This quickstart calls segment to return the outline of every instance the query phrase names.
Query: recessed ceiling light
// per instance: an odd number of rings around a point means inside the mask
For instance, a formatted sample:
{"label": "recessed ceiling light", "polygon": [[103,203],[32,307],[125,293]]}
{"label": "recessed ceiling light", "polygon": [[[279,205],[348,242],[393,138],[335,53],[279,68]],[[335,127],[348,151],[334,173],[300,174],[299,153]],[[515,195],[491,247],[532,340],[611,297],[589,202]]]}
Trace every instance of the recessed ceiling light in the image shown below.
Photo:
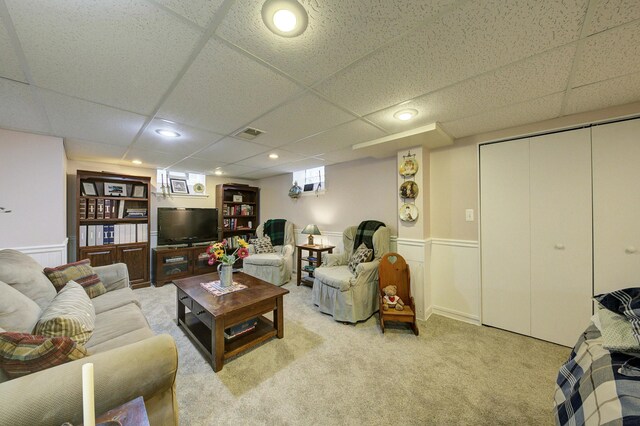
{"label": "recessed ceiling light", "polygon": [[404,121],[410,120],[418,114],[418,111],[414,109],[407,109],[396,112],[394,115],[395,118]]}
{"label": "recessed ceiling light", "polygon": [[279,158],[278,154],[274,153],[270,153],[272,154],[269,154],[269,158],[274,159],[275,159]]}
{"label": "recessed ceiling light", "polygon": [[308,23],[308,14],[302,5],[295,0],[267,0],[262,7],[262,17],[265,24],[271,31],[278,35],[285,37],[294,37],[300,35],[306,30]]}
{"label": "recessed ceiling light", "polygon": [[157,133],[163,136],[168,137],[178,137],[182,136],[177,132],[172,130],[166,129],[157,129],[156,132]]}
{"label": "recessed ceiling light", "polygon": [[132,160],[132,163],[137,165],[141,165],[142,163],[142,161],[140,160]]}
{"label": "recessed ceiling light", "polygon": [[218,176],[223,174],[223,171],[221,170],[215,170],[214,173],[215,175],[219,175]]}

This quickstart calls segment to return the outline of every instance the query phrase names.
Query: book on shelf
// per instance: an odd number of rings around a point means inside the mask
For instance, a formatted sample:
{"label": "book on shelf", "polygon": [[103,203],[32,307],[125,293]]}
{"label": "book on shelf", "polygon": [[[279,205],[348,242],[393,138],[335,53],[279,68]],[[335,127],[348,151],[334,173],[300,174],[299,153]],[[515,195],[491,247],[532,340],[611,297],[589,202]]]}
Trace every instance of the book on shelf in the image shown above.
{"label": "book on shelf", "polygon": [[[104,218],[106,219],[110,219],[111,217],[111,206],[112,200],[108,199],[105,199],[104,202]],[[115,202],[115,200],[112,201]]]}
{"label": "book on shelf", "polygon": [[88,199],[87,208],[87,219],[95,219],[96,217],[96,200],[94,199]]}
{"label": "book on shelf", "polygon": [[79,210],[79,217],[81,220],[87,218],[87,201],[85,198],[81,198],[83,199],[80,199]]}
{"label": "book on shelf", "polygon": [[258,318],[252,318],[248,320],[228,328],[224,330],[224,334],[225,338],[229,339],[241,336],[250,332],[255,329],[258,322]]}
{"label": "book on shelf", "polygon": [[125,200],[118,200],[118,218],[124,218],[125,206]]}
{"label": "book on shelf", "polygon": [[104,199],[100,198],[96,200],[96,219],[104,219],[104,210],[105,206]]}

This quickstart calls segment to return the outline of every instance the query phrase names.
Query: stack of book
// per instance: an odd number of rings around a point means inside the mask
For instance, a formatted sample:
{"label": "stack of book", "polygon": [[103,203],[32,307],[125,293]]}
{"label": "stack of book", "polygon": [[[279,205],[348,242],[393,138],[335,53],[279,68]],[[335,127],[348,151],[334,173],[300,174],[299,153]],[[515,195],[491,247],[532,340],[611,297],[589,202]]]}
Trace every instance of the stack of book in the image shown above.
{"label": "stack of book", "polygon": [[256,328],[258,320],[257,318],[253,318],[231,327],[224,330],[224,335],[226,339],[230,339],[238,337],[247,334],[251,332]]}
{"label": "stack of book", "polygon": [[145,208],[127,208],[126,211],[126,217],[129,218],[146,218],[147,216],[147,209]]}

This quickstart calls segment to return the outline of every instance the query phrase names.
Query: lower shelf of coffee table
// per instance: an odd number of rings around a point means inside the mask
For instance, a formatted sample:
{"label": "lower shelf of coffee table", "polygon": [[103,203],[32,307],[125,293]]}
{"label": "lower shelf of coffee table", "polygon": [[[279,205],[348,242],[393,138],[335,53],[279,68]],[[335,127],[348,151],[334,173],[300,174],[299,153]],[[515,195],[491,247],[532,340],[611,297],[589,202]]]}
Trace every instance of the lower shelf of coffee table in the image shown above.
{"label": "lower shelf of coffee table", "polygon": [[[227,359],[276,335],[276,331],[273,325],[273,322],[263,316],[258,316],[258,323],[253,331],[231,339],[225,339],[224,344],[224,358]],[[198,348],[205,353],[210,360],[212,356],[212,333],[210,329],[196,317],[193,313],[190,312],[185,314],[185,321],[180,320],[179,323],[192,340],[196,343]]]}

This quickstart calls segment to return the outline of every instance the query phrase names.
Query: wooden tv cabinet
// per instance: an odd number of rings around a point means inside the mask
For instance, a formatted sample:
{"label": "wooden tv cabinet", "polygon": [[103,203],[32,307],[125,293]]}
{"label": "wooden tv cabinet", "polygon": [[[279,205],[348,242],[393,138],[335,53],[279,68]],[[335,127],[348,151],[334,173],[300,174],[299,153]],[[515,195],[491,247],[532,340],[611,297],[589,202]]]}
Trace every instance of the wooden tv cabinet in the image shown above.
{"label": "wooden tv cabinet", "polygon": [[190,247],[157,247],[153,249],[153,258],[152,281],[156,287],[160,287],[176,279],[216,272],[217,263],[212,266],[208,265],[208,257],[206,254],[207,245]]}

